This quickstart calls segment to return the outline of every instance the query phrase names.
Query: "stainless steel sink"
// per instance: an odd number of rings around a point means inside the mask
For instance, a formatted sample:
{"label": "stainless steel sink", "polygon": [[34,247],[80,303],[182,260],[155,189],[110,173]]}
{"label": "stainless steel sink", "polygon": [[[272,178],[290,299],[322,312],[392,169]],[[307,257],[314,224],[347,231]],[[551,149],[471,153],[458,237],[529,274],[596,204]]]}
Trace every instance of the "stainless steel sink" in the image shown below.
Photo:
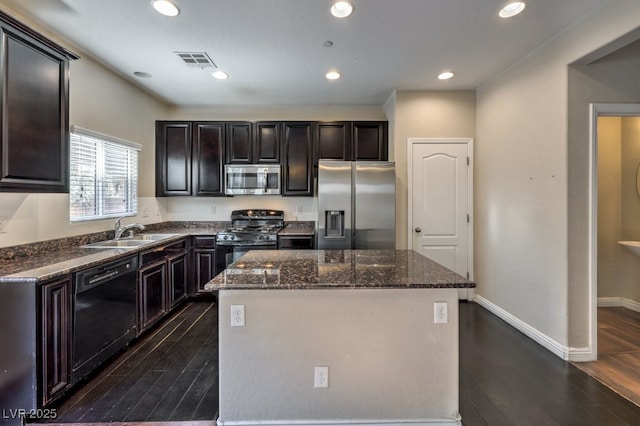
{"label": "stainless steel sink", "polygon": [[118,240],[107,240],[81,246],[84,248],[94,248],[98,249],[105,248],[134,248],[139,247],[143,245],[152,243],[152,240],[143,240],[123,239]]}
{"label": "stainless steel sink", "polygon": [[130,238],[130,240],[135,240],[154,241],[158,241],[169,238],[173,237],[180,234],[168,234],[159,233],[155,234],[144,234],[136,235]]}
{"label": "stainless steel sink", "polygon": [[94,248],[98,249],[111,248],[136,248],[141,246],[173,237],[179,234],[167,234],[158,233],[154,234],[145,234],[135,235],[134,237],[124,238],[116,240],[107,240],[89,244],[81,246],[83,248]]}

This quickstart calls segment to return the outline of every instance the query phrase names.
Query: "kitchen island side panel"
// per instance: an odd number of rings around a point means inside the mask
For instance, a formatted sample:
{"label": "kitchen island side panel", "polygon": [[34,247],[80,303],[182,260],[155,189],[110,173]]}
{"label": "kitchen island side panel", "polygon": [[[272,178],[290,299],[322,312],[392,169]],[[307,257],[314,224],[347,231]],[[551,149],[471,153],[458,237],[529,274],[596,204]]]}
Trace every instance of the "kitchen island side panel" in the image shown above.
{"label": "kitchen island side panel", "polygon": [[[390,423],[407,421],[416,424],[460,424],[458,390],[458,303],[456,289],[311,289],[305,290],[223,290],[219,292],[220,410],[218,424],[257,424],[261,421],[302,424],[319,421],[343,423],[384,420]],[[437,300],[448,303],[448,324],[434,324],[434,304]],[[328,388],[314,388],[314,366],[328,366]],[[231,327],[231,305],[244,305],[246,325],[242,327]]]}

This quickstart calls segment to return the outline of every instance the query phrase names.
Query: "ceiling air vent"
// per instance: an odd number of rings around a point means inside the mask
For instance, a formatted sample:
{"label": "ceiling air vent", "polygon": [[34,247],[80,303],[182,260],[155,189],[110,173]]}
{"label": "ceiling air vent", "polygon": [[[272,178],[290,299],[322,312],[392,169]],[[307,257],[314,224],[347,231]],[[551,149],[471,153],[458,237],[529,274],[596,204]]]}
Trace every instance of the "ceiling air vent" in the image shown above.
{"label": "ceiling air vent", "polygon": [[207,53],[203,52],[174,52],[187,66],[191,67],[195,67],[203,69],[206,68],[217,68]]}

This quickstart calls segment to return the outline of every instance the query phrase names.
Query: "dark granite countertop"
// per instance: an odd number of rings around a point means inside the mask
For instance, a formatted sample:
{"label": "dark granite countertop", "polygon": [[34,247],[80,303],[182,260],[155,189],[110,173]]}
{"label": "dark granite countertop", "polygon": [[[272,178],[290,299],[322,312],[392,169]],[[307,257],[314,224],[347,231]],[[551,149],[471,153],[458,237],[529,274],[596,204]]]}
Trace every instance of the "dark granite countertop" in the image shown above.
{"label": "dark granite countertop", "polygon": [[279,231],[278,235],[289,236],[311,236],[315,235],[315,222],[311,221],[298,221],[296,222],[286,222],[286,226],[281,230]]}
{"label": "dark granite countertop", "polygon": [[0,248],[0,283],[14,282],[16,283],[46,281],[63,275],[142,252],[148,249],[176,241],[185,236],[196,235],[213,235],[229,226],[229,222],[163,222],[165,223],[148,225],[143,233],[154,233],[177,234],[172,237],[150,243],[140,247],[128,249],[109,249],[81,248],[82,245],[113,238],[113,231],[58,239],[12,247]]}
{"label": "dark granite countertop", "polygon": [[205,285],[205,290],[212,291],[242,289],[296,289],[351,288],[475,288],[475,283],[412,250],[291,250],[284,251],[272,250],[250,251]]}
{"label": "dark granite countertop", "polygon": [[[156,224],[147,225],[145,233],[156,233],[177,234],[176,236],[132,249],[92,249],[80,247],[86,244],[113,238],[113,231],[108,231],[16,246],[0,248],[0,283],[7,282],[34,282],[50,280],[63,275],[135,254],[153,247],[166,244],[186,236],[197,235],[214,235],[230,226],[230,222],[225,221],[211,222],[186,222],[164,222]],[[287,222],[285,227],[281,232],[286,235],[313,235],[315,231],[315,222]]]}

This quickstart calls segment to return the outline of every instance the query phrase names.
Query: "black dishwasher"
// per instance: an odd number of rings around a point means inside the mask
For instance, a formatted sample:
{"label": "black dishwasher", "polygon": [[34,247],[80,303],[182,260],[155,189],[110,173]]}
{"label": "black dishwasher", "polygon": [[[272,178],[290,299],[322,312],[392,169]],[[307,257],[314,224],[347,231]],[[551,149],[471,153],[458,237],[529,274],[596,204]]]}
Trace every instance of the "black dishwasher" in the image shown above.
{"label": "black dishwasher", "polygon": [[76,382],[83,378],[98,366],[123,348],[135,337],[137,328],[136,313],[136,294],[138,261],[135,255],[120,260],[76,273],[74,283],[73,352],[73,381]]}

